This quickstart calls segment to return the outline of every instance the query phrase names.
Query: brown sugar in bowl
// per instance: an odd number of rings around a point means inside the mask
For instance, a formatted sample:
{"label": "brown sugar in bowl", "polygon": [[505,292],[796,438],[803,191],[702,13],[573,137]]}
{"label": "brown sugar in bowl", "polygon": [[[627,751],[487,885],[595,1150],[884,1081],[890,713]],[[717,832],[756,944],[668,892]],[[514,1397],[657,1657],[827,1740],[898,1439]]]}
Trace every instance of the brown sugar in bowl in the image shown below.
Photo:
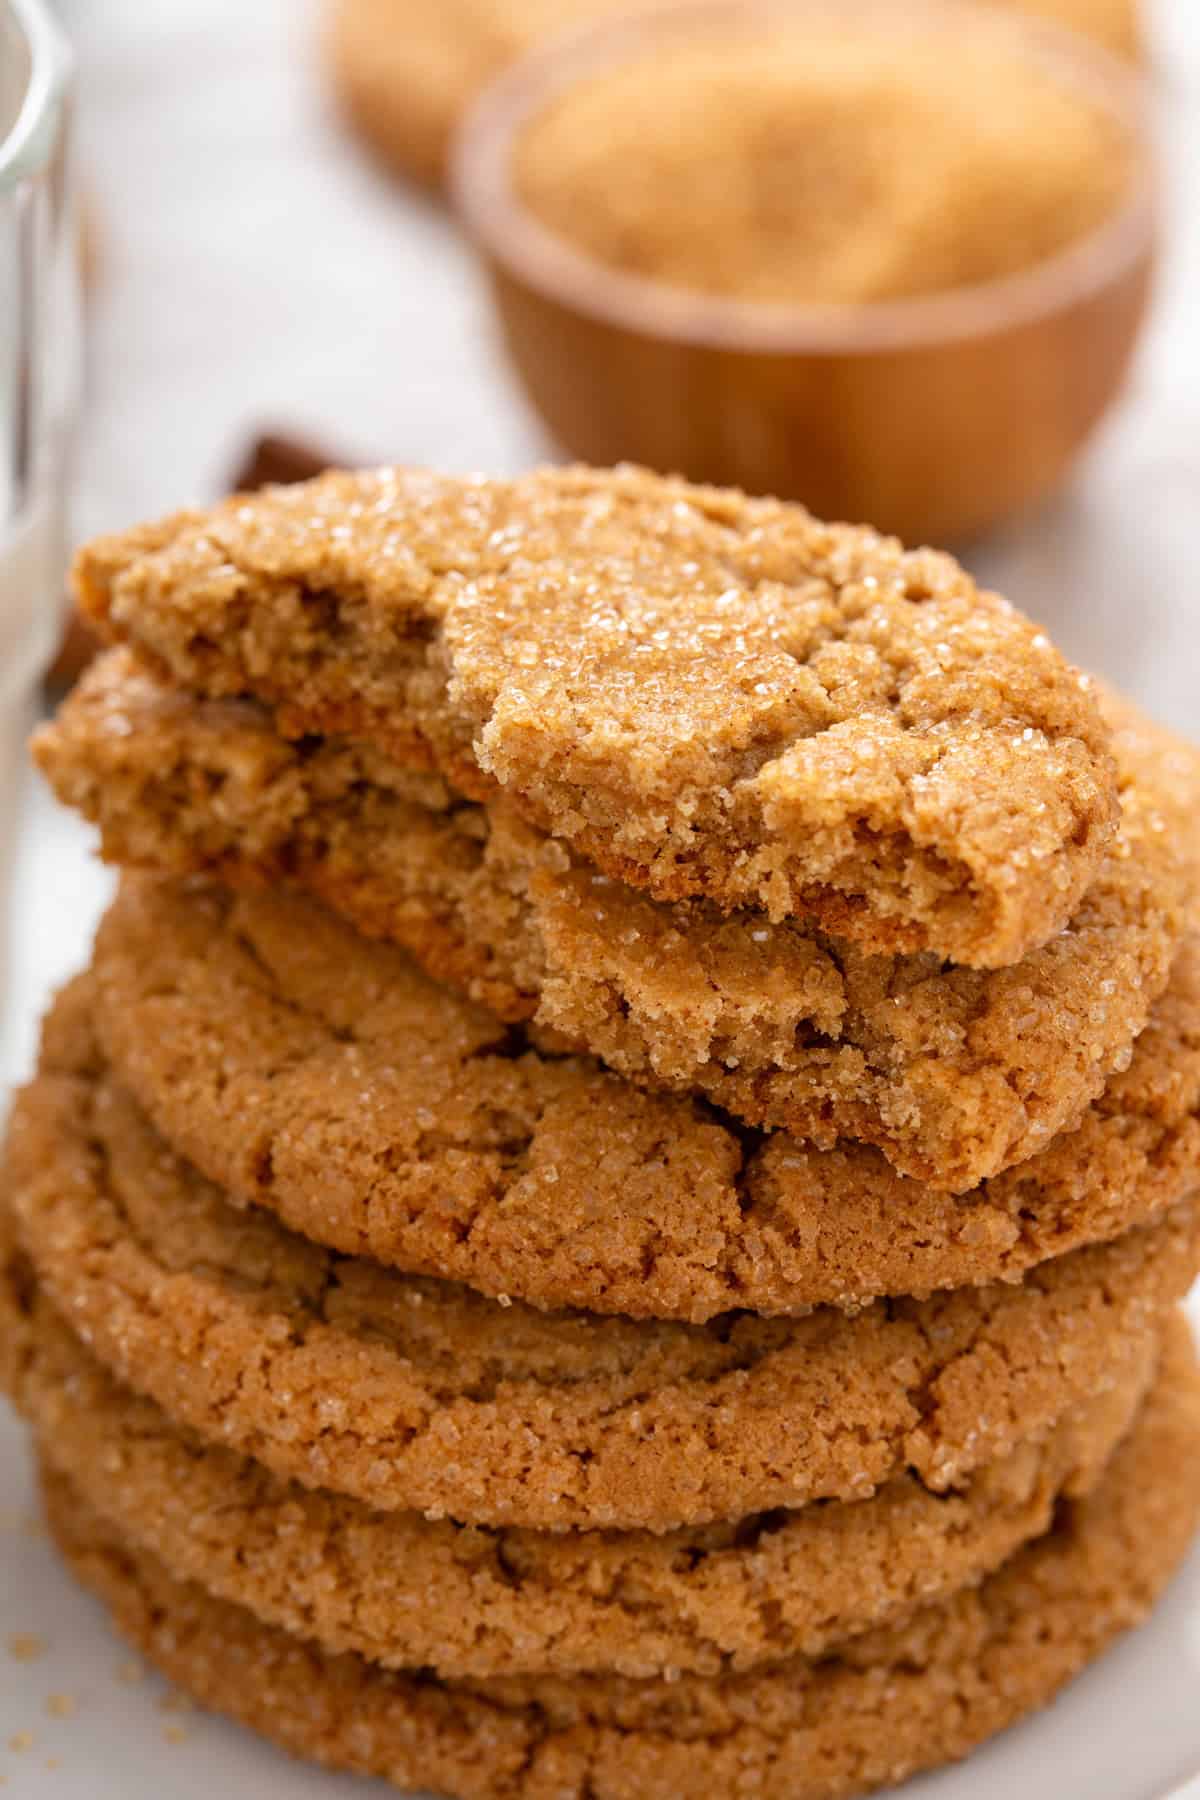
{"label": "brown sugar in bowl", "polygon": [[[819,0],[690,0],[593,26],[532,53],[502,76],[477,105],[460,135],[452,165],[455,201],[488,271],[508,352],[544,422],[567,453],[600,465],[628,459],[700,480],[799,499],[822,517],[866,520],[909,541],[960,542],[1010,518],[1057,488],[1121,388],[1148,305],[1156,237],[1156,181],[1143,84],[1120,63],[1067,31],[964,0]],[[1029,264],[938,291],[828,303],[742,296],[732,253],[727,291],[714,292],[626,269],[580,244],[600,229],[586,214],[579,233],[552,230],[522,198],[514,172],[523,137],[553,106],[633,64],[662,68],[672,55],[794,32],[807,22],[824,31],[911,43],[916,30],[949,35],[945,77],[952,81],[955,34],[968,33],[972,55],[1022,60],[1110,126],[1128,154],[1115,200],[1082,234]],[[726,281],[716,249],[712,280]]]}

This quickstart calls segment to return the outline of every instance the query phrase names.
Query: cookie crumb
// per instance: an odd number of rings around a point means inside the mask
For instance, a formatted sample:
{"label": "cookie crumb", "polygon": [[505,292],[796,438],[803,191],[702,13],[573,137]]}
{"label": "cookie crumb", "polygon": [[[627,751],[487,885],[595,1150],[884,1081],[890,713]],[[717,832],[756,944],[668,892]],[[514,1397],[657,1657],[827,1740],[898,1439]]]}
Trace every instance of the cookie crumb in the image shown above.
{"label": "cookie crumb", "polygon": [[8,1738],[8,1749],[15,1753],[23,1753],[33,1748],[35,1740],[33,1734],[28,1730],[15,1733]]}
{"label": "cookie crumb", "polygon": [[73,1717],[77,1711],[77,1702],[74,1696],[66,1693],[52,1693],[47,1698],[45,1705],[45,1710],[48,1716],[58,1719],[67,1719]]}
{"label": "cookie crumb", "polygon": [[33,1633],[13,1633],[7,1640],[8,1653],[17,1662],[28,1663],[38,1660],[45,1652],[47,1648],[45,1640]]}
{"label": "cookie crumb", "polygon": [[175,1723],[164,1727],[162,1735],[165,1742],[173,1747],[181,1745],[187,1741],[188,1734],[185,1728]]}

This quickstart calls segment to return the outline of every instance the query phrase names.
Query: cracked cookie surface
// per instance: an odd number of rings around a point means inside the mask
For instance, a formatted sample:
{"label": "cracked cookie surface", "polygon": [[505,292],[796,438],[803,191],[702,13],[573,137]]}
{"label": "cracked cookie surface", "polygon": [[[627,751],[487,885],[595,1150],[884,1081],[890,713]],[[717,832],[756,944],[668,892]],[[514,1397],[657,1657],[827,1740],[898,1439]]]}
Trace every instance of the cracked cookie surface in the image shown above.
{"label": "cracked cookie surface", "polygon": [[723,906],[763,906],[775,920],[798,913],[875,950],[928,949],[970,966],[1005,966],[1053,936],[1075,912],[1117,827],[1118,801],[1108,733],[1089,679],[1068,666],[1038,629],[940,553],[911,552],[867,529],[824,525],[798,507],[626,470],[546,470],[506,482],[387,470],[279,488],[93,543],[76,560],[77,598],[105,635],[128,640],[179,684],[209,696],[252,695],[273,706],[287,735],[344,731],[407,761],[434,767],[472,798],[503,796],[528,820],[584,854],[606,874],[670,899],[703,893]]}
{"label": "cracked cookie surface", "polygon": [[1128,1053],[1168,975],[1197,861],[1200,752],[1111,699],[1123,825],[1067,930],[1011,968],[990,972],[946,967],[931,955],[877,956],[795,922],[772,924],[760,913],[721,914],[706,901],[665,904],[601,876],[503,807],[485,809],[457,799],[438,777],[406,771],[380,753],[339,738],[288,743],[253,702],[202,702],[149,678],[125,650],[106,657],[35,740],[35,755],[62,799],[100,822],[106,855],[118,863],[172,873],[206,871],[239,886],[291,884],[314,892],[359,930],[403,943],[429,971],[511,1021],[534,1017],[642,1085],[697,1092],[750,1124],[783,1129],[829,1148],[838,1138],[871,1141],[905,1174],[958,1191],[1035,1154],[1071,1125]]}
{"label": "cracked cookie surface", "polygon": [[14,1103],[5,1171],[20,1241],[49,1299],[113,1373],[204,1437],[250,1454],[279,1474],[357,1497],[378,1508],[418,1510],[480,1524],[667,1529],[832,1498],[863,1499],[905,1470],[942,1492],[1022,1443],[1038,1441],[1064,1414],[1130,1369],[1200,1262],[1200,1222],[1186,1206],[1107,1245],[1072,1252],[1012,1283],[958,1291],[926,1301],[881,1301],[852,1318],[827,1307],[788,1321],[732,1312],[701,1326],[533,1310],[319,1249],[256,1208],[240,1211],[170,1151],[105,1069],[92,1036],[86,978],[65,991],[47,1025],[39,1074]]}
{"label": "cracked cookie surface", "polygon": [[1096,1492],[1063,1508],[1054,1528],[979,1586],[920,1612],[906,1624],[861,1635],[833,1656],[732,1676],[637,1682],[613,1677],[529,1678],[453,1684],[383,1672],[353,1655],[334,1658],[171,1576],[152,1556],[132,1549],[56,1476],[45,1482],[52,1528],[75,1573],[111,1608],[117,1626],[166,1676],[206,1706],[229,1713],[298,1754],[388,1779],[400,1788],[429,1787],[465,1800],[667,1800],[706,1800],[714,1793],[752,1792],[764,1800],[842,1800],[959,1756],[1045,1702],[1122,1633],[1143,1620],[1188,1548],[1200,1510],[1200,1388],[1190,1347],[1176,1337],[1162,1378]]}
{"label": "cracked cookie surface", "polygon": [[1161,1353],[1154,1342],[1106,1394],[1076,1410],[1038,1446],[1024,1446],[978,1472],[960,1492],[936,1496],[905,1474],[867,1501],[823,1505],[658,1536],[645,1533],[492,1531],[401,1513],[376,1513],[352,1500],[283,1482],[252,1461],[179,1429],[153,1404],[115,1383],[32,1286],[14,1245],[5,1256],[0,1222],[0,1368],[48,1463],[131,1542],[153,1551],[174,1571],[289,1631],[393,1667],[429,1667],[445,1677],[598,1670],[642,1677],[683,1670],[711,1673],[822,1652],[853,1633],[902,1616],[985,1576],[1021,1545],[1047,1530],[1062,1499],[1090,1492],[1141,1403]]}
{"label": "cracked cookie surface", "polygon": [[336,1249],[533,1303],[701,1321],[736,1306],[771,1314],[1013,1278],[1082,1244],[1110,1239],[1191,1196],[1200,1168],[1200,944],[1190,939],[1125,1071],[1114,1077],[1077,1125],[1033,1158],[960,1197],[895,1173],[877,1151],[847,1142],[825,1151],[789,1137],[740,1131],[698,1102],[643,1092],[581,1057],[545,1055],[482,1011],[438,989],[394,946],[368,942],[312,901],[287,893],[234,895],[219,886],[127,878],[98,935],[89,987],[97,1032],[117,1076],[179,1152],[239,1202],[267,1207],[291,1228]]}

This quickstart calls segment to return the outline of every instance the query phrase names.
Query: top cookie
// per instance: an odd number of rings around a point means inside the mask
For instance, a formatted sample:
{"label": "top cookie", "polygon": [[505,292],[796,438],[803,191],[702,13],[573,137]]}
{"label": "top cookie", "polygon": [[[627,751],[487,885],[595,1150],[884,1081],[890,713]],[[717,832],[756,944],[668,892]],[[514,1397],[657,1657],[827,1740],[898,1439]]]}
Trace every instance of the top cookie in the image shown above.
{"label": "top cookie", "polygon": [[800,508],[626,469],[543,471],[512,481],[469,480],[393,470],[324,477],[93,543],[76,563],[79,602],[110,638],[131,641],[161,672],[204,695],[251,694],[273,706],[286,734],[342,731],[440,773],[475,799],[503,795],[528,821],[569,842],[608,874],[667,899],[702,893],[724,906],[763,906],[773,919],[802,914],[876,951],[927,949],[970,967],[1006,966],[1049,938],[1069,920],[1116,828],[1118,805],[1109,736],[1089,680],[1068,666],[1038,629],[940,553],[906,550],[869,529],[821,524]]}
{"label": "top cookie", "polygon": [[[284,741],[254,700],[202,700],[147,675],[127,648],[100,657],[53,723],[35,734],[31,751],[59,797],[100,822],[104,855],[118,864],[169,874],[215,873],[232,886],[308,888],[360,932],[401,942],[435,980],[457,987],[504,1019],[553,1029],[641,1085],[699,1094],[743,1120],[831,1147],[839,1137],[877,1144],[897,1170],[962,1190],[1044,1149],[1125,1061],[1168,977],[1200,848],[1194,824],[1200,792],[1200,753],[1107,697],[1121,792],[1121,826],[1069,928],[1015,965],[994,971],[956,968],[931,955],[875,956],[796,920],[770,924],[760,910],[723,913],[703,899],[666,903],[610,880],[498,804],[486,809],[453,794],[438,775],[402,769],[379,750],[335,737]],[[126,963],[157,997],[139,928],[128,933]],[[134,1011],[124,998],[113,1009],[132,1034]],[[338,966],[365,953],[344,945],[331,952]],[[161,1030],[143,1034],[157,1052]],[[223,1005],[205,988],[205,1007]]]}

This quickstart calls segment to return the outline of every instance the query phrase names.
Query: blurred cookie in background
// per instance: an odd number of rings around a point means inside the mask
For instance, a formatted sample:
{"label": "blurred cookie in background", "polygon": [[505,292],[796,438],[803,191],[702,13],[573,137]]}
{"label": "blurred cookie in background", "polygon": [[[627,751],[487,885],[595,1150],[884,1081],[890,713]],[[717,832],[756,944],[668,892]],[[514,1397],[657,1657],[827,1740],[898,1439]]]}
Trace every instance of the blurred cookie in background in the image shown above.
{"label": "blurred cookie in background", "polygon": [[[436,189],[443,185],[449,144],[463,115],[483,88],[512,61],[555,33],[617,13],[646,10],[630,0],[447,0],[435,7],[426,0],[331,0],[327,46],[335,87],[346,118],[386,168]],[[1003,0],[1006,5],[1050,19],[1092,37],[1107,48],[1133,58],[1143,47],[1140,0]]]}
{"label": "blurred cookie in background", "polygon": [[347,119],[387,168],[437,189],[443,185],[448,148],[460,119],[480,91],[515,58],[560,30],[628,9],[628,0],[451,0],[435,7],[424,0],[332,0],[328,46],[335,86]]}

